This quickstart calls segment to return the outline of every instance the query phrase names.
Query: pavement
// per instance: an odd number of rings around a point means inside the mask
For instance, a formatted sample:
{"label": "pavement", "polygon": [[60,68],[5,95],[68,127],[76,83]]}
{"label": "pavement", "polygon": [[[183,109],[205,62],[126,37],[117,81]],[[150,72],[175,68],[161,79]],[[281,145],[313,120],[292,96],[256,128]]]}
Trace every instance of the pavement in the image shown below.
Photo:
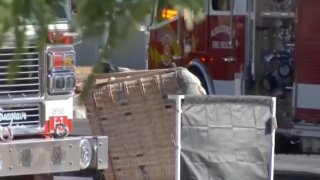
{"label": "pavement", "polygon": [[277,180],[313,180],[320,179],[320,156],[318,155],[291,155],[281,154],[275,156],[275,175],[274,179]]}
{"label": "pavement", "polygon": [[320,176],[317,174],[295,173],[289,172],[285,173],[281,173],[279,172],[275,174],[274,180],[316,180],[320,179]]}
{"label": "pavement", "polygon": [[304,155],[306,154],[300,155],[289,155],[281,154],[275,156],[275,169],[279,171],[280,172],[293,172],[297,173],[314,174],[319,174],[320,172],[320,156],[318,155]]}

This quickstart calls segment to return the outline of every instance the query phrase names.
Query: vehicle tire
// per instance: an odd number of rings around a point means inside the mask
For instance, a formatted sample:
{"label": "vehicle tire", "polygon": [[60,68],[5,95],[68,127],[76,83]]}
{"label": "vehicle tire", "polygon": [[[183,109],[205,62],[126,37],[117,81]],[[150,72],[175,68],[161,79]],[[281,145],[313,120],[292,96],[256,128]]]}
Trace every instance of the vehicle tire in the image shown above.
{"label": "vehicle tire", "polygon": [[200,80],[201,84],[201,86],[205,89],[206,93],[207,94],[211,93],[209,91],[208,85],[205,80],[205,78],[202,72],[196,67],[189,67],[188,70],[193,74]]}

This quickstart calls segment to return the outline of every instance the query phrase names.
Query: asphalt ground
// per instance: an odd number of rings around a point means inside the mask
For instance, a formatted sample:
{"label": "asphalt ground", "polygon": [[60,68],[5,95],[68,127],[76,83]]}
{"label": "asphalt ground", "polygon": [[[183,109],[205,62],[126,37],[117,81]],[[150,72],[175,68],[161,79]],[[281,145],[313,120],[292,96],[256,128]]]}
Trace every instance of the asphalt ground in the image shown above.
{"label": "asphalt ground", "polygon": [[316,180],[320,179],[320,175],[318,174],[301,173],[285,172],[281,172],[277,171],[275,175],[274,180]]}

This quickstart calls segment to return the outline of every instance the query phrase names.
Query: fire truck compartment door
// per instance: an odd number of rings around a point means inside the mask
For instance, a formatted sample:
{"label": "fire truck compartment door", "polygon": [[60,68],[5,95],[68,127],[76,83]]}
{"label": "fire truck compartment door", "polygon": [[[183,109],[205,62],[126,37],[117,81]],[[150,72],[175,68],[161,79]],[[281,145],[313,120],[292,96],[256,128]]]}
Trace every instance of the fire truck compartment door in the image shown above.
{"label": "fire truck compartment door", "polygon": [[209,70],[214,81],[215,90],[217,95],[234,95],[237,88],[235,86],[235,75],[241,71],[241,67],[244,67],[245,53],[245,42],[246,24],[247,4],[246,0],[212,0],[208,2],[209,10],[209,21],[208,56],[210,60]]}
{"label": "fire truck compartment door", "polygon": [[295,117],[299,119],[303,120],[308,123],[319,123],[320,109],[320,100],[319,96],[320,88],[320,78],[319,74],[320,70],[320,36],[319,38],[320,19],[315,17],[320,17],[320,1],[316,0],[304,0],[302,1],[298,1],[298,14],[296,22],[295,39],[295,51],[294,68],[295,78]]}

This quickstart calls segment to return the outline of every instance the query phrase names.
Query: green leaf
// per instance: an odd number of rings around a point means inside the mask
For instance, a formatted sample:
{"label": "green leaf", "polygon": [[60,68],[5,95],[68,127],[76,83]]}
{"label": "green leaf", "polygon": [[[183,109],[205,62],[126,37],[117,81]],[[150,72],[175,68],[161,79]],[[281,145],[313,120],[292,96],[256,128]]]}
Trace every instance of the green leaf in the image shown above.
{"label": "green leaf", "polygon": [[[84,38],[104,34],[108,37],[103,43],[103,50],[92,72],[97,73],[101,72],[101,60],[109,60],[113,53],[127,41],[135,30],[137,22],[142,22],[148,12],[150,12],[156,0],[73,0],[77,8],[77,13],[73,22],[74,28],[79,28]],[[38,34],[37,44],[40,52],[43,52],[46,42],[48,34],[47,26],[58,18],[61,7],[64,7],[64,0],[0,0],[0,46],[4,42],[8,33],[13,33],[15,37],[15,41],[17,48],[17,54],[14,59],[10,64],[8,70],[10,78],[14,78],[21,59],[19,53],[23,51],[23,47],[25,43],[25,25],[31,22],[37,26],[37,36]],[[195,12],[201,12],[204,6],[204,1],[186,0],[172,0],[173,5],[181,10],[184,9]],[[93,82],[93,77],[91,74],[86,82],[85,90],[92,88]],[[202,13],[194,13],[200,17]],[[201,18],[193,18],[193,22]],[[159,0],[162,1],[169,1],[167,0]]]}

